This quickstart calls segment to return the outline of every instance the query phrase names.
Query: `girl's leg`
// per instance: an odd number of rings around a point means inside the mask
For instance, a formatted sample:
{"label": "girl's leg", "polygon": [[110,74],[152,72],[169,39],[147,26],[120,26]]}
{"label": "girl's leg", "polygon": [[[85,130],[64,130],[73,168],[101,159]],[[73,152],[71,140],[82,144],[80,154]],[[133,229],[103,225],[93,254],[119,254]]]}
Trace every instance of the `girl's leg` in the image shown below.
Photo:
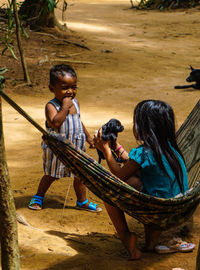
{"label": "girl's leg", "polygon": [[148,251],[153,251],[155,247],[158,243],[161,232],[161,231],[156,230],[151,228],[150,226],[146,225],[144,225],[145,233],[145,237],[146,245],[145,249]]}
{"label": "girl's leg", "polygon": [[141,191],[143,186],[142,181],[140,179],[140,170],[138,170],[133,174],[135,175],[133,175],[125,181],[125,182],[134,188],[139,191]]}
{"label": "girl's leg", "polygon": [[106,203],[104,203],[109,216],[118,234],[120,239],[128,251],[130,255],[130,259],[133,260],[139,259],[141,256],[141,251],[136,248],[136,244],[137,238],[135,233],[129,231],[129,230],[125,217],[124,213],[118,208],[112,206]]}
{"label": "girl's leg", "polygon": [[142,190],[142,186],[143,186],[141,181],[139,177],[137,176],[132,176],[125,181],[128,185],[129,185],[136,189],[136,190],[140,191]]}

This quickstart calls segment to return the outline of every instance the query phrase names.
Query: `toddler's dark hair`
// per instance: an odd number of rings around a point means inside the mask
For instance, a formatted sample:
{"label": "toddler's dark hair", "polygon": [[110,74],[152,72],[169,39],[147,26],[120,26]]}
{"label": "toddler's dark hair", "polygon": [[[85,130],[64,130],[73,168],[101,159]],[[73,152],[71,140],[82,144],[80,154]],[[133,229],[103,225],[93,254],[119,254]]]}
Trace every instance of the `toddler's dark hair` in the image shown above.
{"label": "toddler's dark hair", "polygon": [[57,83],[58,79],[58,78],[60,75],[64,77],[66,74],[67,73],[72,74],[70,75],[76,78],[77,78],[76,72],[75,71],[70,65],[60,64],[61,65],[56,65],[51,68],[50,71],[50,83],[51,85],[55,85]]}
{"label": "toddler's dark hair", "polygon": [[181,155],[184,161],[183,156],[177,144],[176,138],[175,127],[175,119],[173,110],[170,105],[165,102],[158,100],[144,100],[137,105],[134,111],[134,120],[135,128],[138,138],[138,140],[144,143],[144,147],[151,150],[159,166],[165,173],[169,178],[169,176],[163,164],[162,155],[164,154],[178,182],[181,192],[183,191],[183,173],[178,159],[176,155],[170,146],[170,145]]}

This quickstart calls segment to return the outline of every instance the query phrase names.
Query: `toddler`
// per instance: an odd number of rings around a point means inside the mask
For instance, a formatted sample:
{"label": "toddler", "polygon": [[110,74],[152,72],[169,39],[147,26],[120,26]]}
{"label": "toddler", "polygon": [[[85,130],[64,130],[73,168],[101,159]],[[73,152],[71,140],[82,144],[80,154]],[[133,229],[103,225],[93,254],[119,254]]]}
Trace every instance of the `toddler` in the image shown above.
{"label": "toddler", "polygon": [[[53,66],[50,71],[50,80],[49,89],[54,94],[54,98],[47,103],[45,109],[46,120],[45,124],[48,132],[55,132],[63,136],[74,143],[75,147],[85,151],[85,140],[89,143],[90,147],[94,148],[93,140],[84,125],[80,119],[80,110],[79,103],[75,97],[77,90],[77,76],[73,68],[68,65],[61,64]],[[28,206],[30,209],[37,210],[41,210],[45,194],[53,182],[57,179],[67,176],[73,176],[70,171],[67,171],[65,166],[61,162],[53,153],[49,147],[44,142],[42,143],[43,153],[43,160],[44,176],[42,177],[38,187],[37,193],[32,198]],[[84,184],[83,185],[78,177],[74,176],[74,189],[76,194],[77,200],[76,208],[93,212],[99,212],[103,210],[95,204],[89,201],[86,197],[86,188]]]}

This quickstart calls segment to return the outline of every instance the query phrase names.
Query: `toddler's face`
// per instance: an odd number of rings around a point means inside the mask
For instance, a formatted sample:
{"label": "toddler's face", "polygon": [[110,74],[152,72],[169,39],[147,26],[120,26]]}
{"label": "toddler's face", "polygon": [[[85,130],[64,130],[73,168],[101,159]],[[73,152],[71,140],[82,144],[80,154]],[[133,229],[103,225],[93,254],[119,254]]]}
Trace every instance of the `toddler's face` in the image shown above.
{"label": "toddler's face", "polygon": [[49,86],[51,91],[54,92],[56,98],[61,101],[66,97],[74,98],[76,94],[77,90],[77,80],[75,76],[74,78],[71,74],[67,73],[63,76],[59,75],[61,76],[58,77],[59,79],[55,85],[51,85]]}

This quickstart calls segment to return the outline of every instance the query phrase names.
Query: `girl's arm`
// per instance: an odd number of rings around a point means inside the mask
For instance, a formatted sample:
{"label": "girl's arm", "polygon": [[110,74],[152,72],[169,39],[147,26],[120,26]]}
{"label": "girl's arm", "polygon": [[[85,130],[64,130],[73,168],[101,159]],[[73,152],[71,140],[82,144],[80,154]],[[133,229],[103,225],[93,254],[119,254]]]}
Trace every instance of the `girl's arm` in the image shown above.
{"label": "girl's arm", "polygon": [[113,156],[111,150],[109,146],[109,142],[105,141],[101,138],[101,131],[99,137],[95,136],[95,138],[94,139],[96,148],[97,148],[101,151],[102,151],[107,162],[109,168],[112,173],[122,180],[125,181],[136,173],[140,167],[140,165],[134,161],[132,160],[128,160],[123,167],[120,167],[120,166],[116,161]]}
{"label": "girl's arm", "polygon": [[64,121],[66,117],[69,112],[70,109],[73,105],[72,99],[68,97],[67,97],[63,99],[62,103],[62,107],[60,111],[58,112],[54,106],[50,103],[47,103],[46,107],[45,108],[45,113],[48,126],[54,129],[58,129],[62,124]]}
{"label": "girl's arm", "polygon": [[124,160],[125,163],[128,159],[129,161],[129,156],[127,151],[124,149],[122,145],[120,145],[116,140],[115,147],[115,153],[117,154],[120,159]]}

